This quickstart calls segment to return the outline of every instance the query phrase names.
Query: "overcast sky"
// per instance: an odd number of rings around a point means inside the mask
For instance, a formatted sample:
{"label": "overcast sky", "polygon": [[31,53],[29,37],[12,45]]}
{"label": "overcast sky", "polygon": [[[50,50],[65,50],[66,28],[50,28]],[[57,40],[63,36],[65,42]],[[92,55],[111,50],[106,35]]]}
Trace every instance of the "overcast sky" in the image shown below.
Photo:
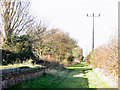
{"label": "overcast sky", "polygon": [[37,20],[42,20],[47,26],[48,24],[48,29],[54,28],[58,28],[64,31],[69,33],[71,37],[78,41],[78,45],[83,48],[84,53],[83,53],[85,57],[92,49],[92,38],[93,22],[92,18],[86,16],[87,12],[90,17],[94,12],[95,16],[96,16],[100,13],[101,16],[100,17],[95,17],[95,48],[96,48],[108,42],[110,36],[114,31],[118,29],[118,1],[120,0],[31,0],[32,2],[32,12],[35,17],[39,19]]}

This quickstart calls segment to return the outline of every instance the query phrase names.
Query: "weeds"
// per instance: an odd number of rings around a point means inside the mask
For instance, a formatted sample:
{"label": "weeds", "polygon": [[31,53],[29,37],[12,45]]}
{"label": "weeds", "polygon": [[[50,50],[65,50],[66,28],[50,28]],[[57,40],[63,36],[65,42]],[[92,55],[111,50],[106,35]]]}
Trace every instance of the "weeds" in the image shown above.
{"label": "weeds", "polygon": [[31,68],[40,67],[42,67],[42,65],[34,64],[31,62],[34,60],[30,59],[26,59],[28,60],[22,62],[18,59],[17,59],[14,64],[12,64],[4,65],[0,66],[1,69],[10,68],[15,68],[20,67],[27,66]]}

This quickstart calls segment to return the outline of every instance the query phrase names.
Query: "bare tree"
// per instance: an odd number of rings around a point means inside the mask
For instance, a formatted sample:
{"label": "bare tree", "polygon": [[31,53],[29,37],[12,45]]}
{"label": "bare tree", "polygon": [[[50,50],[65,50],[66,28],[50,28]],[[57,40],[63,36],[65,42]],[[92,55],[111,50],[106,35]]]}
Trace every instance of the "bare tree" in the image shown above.
{"label": "bare tree", "polygon": [[19,0],[0,0],[0,18],[2,18],[1,23],[3,27],[4,28],[0,30],[1,37],[2,37],[4,42],[12,41],[11,40],[12,36],[16,35],[20,35],[18,34],[23,33],[30,29],[31,25],[35,22],[33,22],[33,16],[32,18],[29,12],[30,2],[27,1],[29,0],[23,0],[25,1]]}

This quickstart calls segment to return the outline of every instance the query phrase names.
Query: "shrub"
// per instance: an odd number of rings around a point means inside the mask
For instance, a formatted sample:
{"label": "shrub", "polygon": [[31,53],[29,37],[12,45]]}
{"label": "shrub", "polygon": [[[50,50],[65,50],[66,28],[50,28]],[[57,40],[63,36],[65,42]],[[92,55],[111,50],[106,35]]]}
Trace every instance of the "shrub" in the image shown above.
{"label": "shrub", "polygon": [[82,48],[78,47],[77,47],[73,49],[72,50],[73,56],[76,58],[83,56],[83,53]]}
{"label": "shrub", "polygon": [[89,54],[85,59],[86,62],[94,66],[95,67],[101,68],[105,70],[106,70],[106,72],[110,73],[108,74],[113,74],[115,76],[119,75],[118,74],[118,42],[117,37],[112,37],[112,38],[107,45],[104,45],[97,48],[91,52]]}
{"label": "shrub", "polygon": [[22,62],[27,59],[33,58],[34,56],[31,50],[32,48],[32,46],[30,44],[29,39],[28,41],[29,36],[25,35],[18,37],[17,36],[12,39],[12,42],[6,43],[8,44],[4,43],[3,45],[1,51],[2,49],[2,61],[3,59],[2,64],[11,64],[15,63],[16,58],[17,59],[20,59],[21,61]]}

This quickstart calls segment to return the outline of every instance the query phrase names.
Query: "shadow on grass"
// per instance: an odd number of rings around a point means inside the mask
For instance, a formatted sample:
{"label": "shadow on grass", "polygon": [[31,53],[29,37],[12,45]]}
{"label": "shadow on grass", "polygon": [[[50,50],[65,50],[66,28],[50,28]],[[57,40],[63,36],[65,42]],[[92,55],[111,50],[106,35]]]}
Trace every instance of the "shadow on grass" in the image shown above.
{"label": "shadow on grass", "polygon": [[89,88],[88,78],[85,78],[85,74],[87,73],[86,69],[85,71],[83,70],[79,70],[69,69],[68,74],[65,75],[67,76],[65,80],[62,81],[61,85],[59,85],[59,88]]}
{"label": "shadow on grass", "polygon": [[58,70],[55,74],[53,73],[54,71],[50,72],[52,73],[46,73],[46,75],[44,76],[33,79],[30,79],[23,82],[17,85],[13,86],[10,88],[8,89],[18,88],[22,88],[20,89],[25,88],[89,88],[88,78],[85,78],[86,73],[90,72],[89,71],[87,68],[85,69],[80,68],[82,69],[71,68],[73,69],[63,69],[59,71]]}

